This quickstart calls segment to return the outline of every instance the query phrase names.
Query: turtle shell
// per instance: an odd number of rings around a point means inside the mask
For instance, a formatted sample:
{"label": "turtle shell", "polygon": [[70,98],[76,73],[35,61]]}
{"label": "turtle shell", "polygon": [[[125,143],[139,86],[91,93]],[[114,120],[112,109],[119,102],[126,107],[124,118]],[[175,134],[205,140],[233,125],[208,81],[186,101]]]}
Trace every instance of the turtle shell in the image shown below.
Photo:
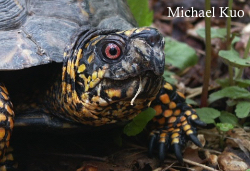
{"label": "turtle shell", "polygon": [[136,23],[128,9],[125,0],[83,0],[79,1],[65,0],[16,0],[0,0],[0,52],[0,70],[16,70],[53,62],[62,62],[63,58],[63,52],[65,47],[70,41],[71,36],[81,27],[87,25],[91,27],[107,28],[126,29],[136,26]]}

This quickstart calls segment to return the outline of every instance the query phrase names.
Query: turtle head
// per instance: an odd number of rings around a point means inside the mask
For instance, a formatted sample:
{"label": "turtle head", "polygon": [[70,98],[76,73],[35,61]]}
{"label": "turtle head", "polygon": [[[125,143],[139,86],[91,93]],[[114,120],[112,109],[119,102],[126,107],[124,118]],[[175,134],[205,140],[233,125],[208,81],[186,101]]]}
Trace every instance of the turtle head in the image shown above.
{"label": "turtle head", "polygon": [[73,42],[66,48],[63,67],[62,82],[62,93],[66,109],[78,116],[78,121],[86,123],[88,119],[85,117],[90,117],[96,119],[96,123],[92,121],[90,124],[100,125],[115,122],[119,120],[127,120],[132,118],[141,110],[148,106],[160,89],[162,81],[162,75],[164,71],[164,61],[165,59],[163,51],[164,45],[164,40],[160,33],[154,28],[145,27],[143,28],[136,28],[124,31],[110,30],[86,29],[82,29],[77,35],[73,36]]}

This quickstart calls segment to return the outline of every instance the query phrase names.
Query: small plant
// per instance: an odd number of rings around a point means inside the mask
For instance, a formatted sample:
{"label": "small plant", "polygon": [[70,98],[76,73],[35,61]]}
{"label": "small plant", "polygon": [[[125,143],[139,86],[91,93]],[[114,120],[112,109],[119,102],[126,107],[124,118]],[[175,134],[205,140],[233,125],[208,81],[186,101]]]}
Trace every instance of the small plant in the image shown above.
{"label": "small plant", "polygon": [[[250,46],[250,38],[248,41],[247,47],[246,47],[243,58],[241,58],[238,52],[234,49],[232,45],[240,39],[234,35],[230,33],[231,25],[231,19],[232,18],[228,17],[227,22],[227,28],[216,29],[212,28],[211,31],[211,38],[220,38],[225,42],[227,46],[227,50],[220,50],[219,55],[224,63],[228,66],[229,70],[229,77],[225,79],[218,79],[217,83],[221,85],[222,89],[209,95],[208,102],[211,103],[223,98],[228,98],[227,105],[229,109],[234,109],[236,110],[220,111],[210,108],[205,108],[197,109],[197,112],[203,121],[207,123],[213,123],[222,131],[227,131],[235,126],[239,126],[239,119],[248,117],[250,114],[250,92],[245,88],[250,86],[250,80],[246,80],[242,79],[242,74],[245,68],[250,66],[250,57],[248,57],[249,50]],[[196,32],[202,37],[205,38],[205,29],[201,29]],[[232,9],[232,0],[229,0],[229,7],[228,11]],[[213,120],[219,117],[220,123],[216,124]],[[208,75],[205,76],[208,77]]]}

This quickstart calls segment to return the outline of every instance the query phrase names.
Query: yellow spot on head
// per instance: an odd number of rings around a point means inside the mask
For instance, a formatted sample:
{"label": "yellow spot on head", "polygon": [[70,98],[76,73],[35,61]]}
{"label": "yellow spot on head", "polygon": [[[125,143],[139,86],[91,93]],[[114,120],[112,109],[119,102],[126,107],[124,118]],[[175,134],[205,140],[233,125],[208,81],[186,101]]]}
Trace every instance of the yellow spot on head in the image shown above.
{"label": "yellow spot on head", "polygon": [[120,98],[121,96],[121,90],[120,89],[116,90],[118,89],[108,89],[104,91],[107,93],[107,94],[109,98],[117,97]]}
{"label": "yellow spot on head", "polygon": [[105,72],[105,70],[103,70],[99,69],[98,72],[98,78],[103,78],[103,76]]}
{"label": "yellow spot on head", "polygon": [[95,80],[97,77],[97,72],[95,70],[92,74],[92,80]]}
{"label": "yellow spot on head", "polygon": [[86,67],[83,63],[82,65],[79,66],[77,72],[77,73],[81,73],[81,72],[85,71]]}
{"label": "yellow spot on head", "polygon": [[129,37],[129,36],[133,35],[132,34],[136,29],[135,27],[134,29],[128,30],[124,32],[125,35]]}
{"label": "yellow spot on head", "polygon": [[139,33],[145,30],[150,30],[150,28],[146,27],[140,27],[142,28],[138,28],[135,32],[135,33]]}
{"label": "yellow spot on head", "polygon": [[100,79],[98,78],[96,79],[95,80],[90,82],[89,85],[90,88],[92,88],[96,86],[100,81]]}
{"label": "yellow spot on head", "polygon": [[90,63],[93,61],[94,57],[94,53],[92,53],[88,58],[87,60],[89,64]]}

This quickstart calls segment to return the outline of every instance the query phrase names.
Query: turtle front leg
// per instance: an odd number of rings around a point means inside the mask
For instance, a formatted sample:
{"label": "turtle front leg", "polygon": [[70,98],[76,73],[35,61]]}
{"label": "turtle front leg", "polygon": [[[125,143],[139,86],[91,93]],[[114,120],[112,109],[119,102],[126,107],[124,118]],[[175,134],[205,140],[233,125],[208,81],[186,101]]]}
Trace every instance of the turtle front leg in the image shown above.
{"label": "turtle front leg", "polygon": [[7,151],[7,149],[9,146],[10,136],[11,136],[14,124],[14,116],[13,105],[11,101],[10,100],[8,92],[6,88],[3,84],[0,83],[0,171],[5,171],[9,169],[9,168],[12,169],[13,167],[14,162],[12,154]]}
{"label": "turtle front leg", "polygon": [[185,98],[183,94],[175,90],[175,88],[168,83],[164,82],[162,87],[159,92],[155,100],[152,102],[151,107],[156,110],[156,115],[153,119],[153,123],[152,124],[154,128],[150,135],[149,151],[149,155],[152,155],[153,147],[157,144],[159,152],[159,157],[162,162],[165,157],[165,151],[171,147],[174,151],[177,158],[182,163],[182,158],[181,147],[184,146],[187,140],[191,140],[195,144],[201,147],[201,144],[198,139],[197,136],[196,126],[205,126],[206,124],[201,121],[195,111],[185,102]]}

